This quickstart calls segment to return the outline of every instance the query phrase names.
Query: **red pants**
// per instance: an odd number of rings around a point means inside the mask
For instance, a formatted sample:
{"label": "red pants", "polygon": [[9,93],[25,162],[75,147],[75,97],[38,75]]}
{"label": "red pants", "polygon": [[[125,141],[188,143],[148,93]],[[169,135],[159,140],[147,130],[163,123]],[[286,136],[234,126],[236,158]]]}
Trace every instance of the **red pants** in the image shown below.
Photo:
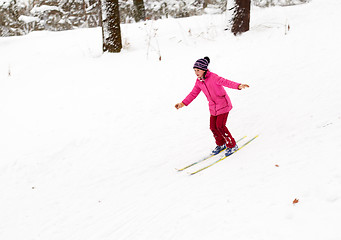
{"label": "red pants", "polygon": [[236,143],[234,139],[229,131],[226,126],[227,118],[229,113],[225,113],[217,116],[212,116],[211,114],[210,121],[210,128],[213,134],[216,141],[216,144],[220,146],[226,143],[226,146],[229,148],[235,147]]}

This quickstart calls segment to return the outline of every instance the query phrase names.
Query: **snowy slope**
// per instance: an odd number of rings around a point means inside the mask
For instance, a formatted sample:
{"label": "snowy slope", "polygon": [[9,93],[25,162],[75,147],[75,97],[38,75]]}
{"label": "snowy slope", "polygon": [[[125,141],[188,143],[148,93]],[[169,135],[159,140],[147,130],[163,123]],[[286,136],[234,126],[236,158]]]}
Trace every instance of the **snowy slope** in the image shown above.
{"label": "snowy slope", "polygon": [[[101,29],[87,29],[55,33],[49,32],[34,32],[25,37],[0,38],[0,190],[0,239],[98,240],[115,239],[177,240],[182,239],[286,240],[311,239],[336,240],[341,239],[339,224],[341,217],[341,139],[340,29],[335,25],[341,18],[337,11],[341,6],[338,0],[315,0],[308,4],[287,8],[252,9],[251,30],[242,36],[235,37],[223,31],[225,19],[223,15],[211,15],[182,19],[170,19],[122,26],[122,35],[126,48],[119,54],[101,54]],[[215,146],[208,126],[209,116],[206,98],[201,94],[190,106],[177,111],[174,107],[192,89],[195,79],[192,67],[195,60],[208,55],[211,59],[210,70],[234,81],[250,84],[250,88],[242,91],[227,89],[234,106],[228,120],[228,126],[235,138],[260,134],[259,138],[238,153],[211,168],[193,176],[173,170],[199,159]],[[284,34],[287,22],[290,26],[289,33]]]}

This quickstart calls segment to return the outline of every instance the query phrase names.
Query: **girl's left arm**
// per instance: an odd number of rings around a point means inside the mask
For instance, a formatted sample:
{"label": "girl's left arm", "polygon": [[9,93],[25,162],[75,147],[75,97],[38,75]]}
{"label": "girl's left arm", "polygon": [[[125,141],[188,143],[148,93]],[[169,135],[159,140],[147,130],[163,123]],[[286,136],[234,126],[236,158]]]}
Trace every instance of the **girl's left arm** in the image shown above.
{"label": "girl's left arm", "polygon": [[217,76],[217,77],[216,81],[218,85],[220,85],[230,88],[235,89],[239,89],[239,86],[242,84],[235,82],[234,82],[230,80],[226,79],[222,77]]}
{"label": "girl's left arm", "polygon": [[225,79],[221,77],[218,77],[217,80],[217,84],[230,88],[234,89],[238,89],[240,90],[246,88],[247,88],[250,86],[246,84],[243,84],[231,81],[232,80]]}

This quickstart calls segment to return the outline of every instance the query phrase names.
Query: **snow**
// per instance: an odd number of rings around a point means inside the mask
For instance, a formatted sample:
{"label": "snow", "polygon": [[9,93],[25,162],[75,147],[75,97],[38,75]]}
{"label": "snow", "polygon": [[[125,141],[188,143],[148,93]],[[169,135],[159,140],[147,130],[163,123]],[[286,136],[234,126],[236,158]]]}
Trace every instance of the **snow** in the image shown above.
{"label": "snow", "polygon": [[[341,218],[341,173],[340,168],[341,134],[340,29],[333,23],[340,22],[340,15],[334,10],[341,7],[341,2],[336,0],[315,0],[310,3],[293,7],[253,8],[251,14],[251,31],[236,37],[223,30],[225,26],[225,15],[209,15],[180,19],[170,19],[120,26],[126,48],[119,54],[102,54],[102,32],[100,28],[57,32],[33,32],[25,37],[0,38],[0,190],[0,239],[7,239],[95,240],[118,239],[177,239],[292,240],[309,239],[340,240],[341,236],[339,225]],[[183,99],[193,87],[195,78],[192,68],[194,61],[205,56],[211,57],[210,69],[220,75],[235,81],[249,84],[251,88],[240,91],[227,89],[234,106],[229,116],[228,127],[235,137],[260,135],[256,140],[236,154],[208,169],[192,176],[173,170],[187,165],[207,154],[215,145],[209,127],[209,113],[206,99],[202,93],[189,107],[176,110],[173,105]],[[291,29],[285,35],[287,23]]]}
{"label": "snow", "polygon": [[22,15],[19,17],[19,20],[24,22],[25,23],[38,22],[41,20],[37,17],[34,17]]}
{"label": "snow", "polygon": [[31,11],[31,15],[32,13],[33,15],[42,13],[46,11],[60,11],[60,8],[56,6],[43,5],[38,7],[36,6],[35,5]]}

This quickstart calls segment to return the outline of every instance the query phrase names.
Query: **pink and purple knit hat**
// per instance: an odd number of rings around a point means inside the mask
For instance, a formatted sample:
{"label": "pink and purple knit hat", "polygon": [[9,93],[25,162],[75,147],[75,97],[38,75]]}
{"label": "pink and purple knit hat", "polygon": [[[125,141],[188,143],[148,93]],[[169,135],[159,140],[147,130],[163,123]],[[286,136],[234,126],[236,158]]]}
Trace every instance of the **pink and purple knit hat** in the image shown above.
{"label": "pink and purple knit hat", "polygon": [[210,61],[209,57],[205,56],[207,57],[202,58],[197,60],[194,65],[193,68],[197,68],[202,70],[207,71],[208,63],[209,65]]}

